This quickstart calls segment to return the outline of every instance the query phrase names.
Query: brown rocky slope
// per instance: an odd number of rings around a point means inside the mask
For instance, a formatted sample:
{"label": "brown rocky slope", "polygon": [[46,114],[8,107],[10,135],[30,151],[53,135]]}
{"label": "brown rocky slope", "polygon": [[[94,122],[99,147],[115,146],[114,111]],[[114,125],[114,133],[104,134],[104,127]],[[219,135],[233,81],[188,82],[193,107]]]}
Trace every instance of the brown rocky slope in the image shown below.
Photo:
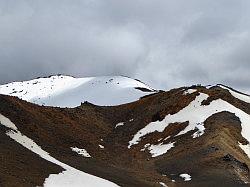
{"label": "brown rocky slope", "polygon": [[[204,122],[205,131],[197,137],[193,136],[197,129],[193,129],[183,134],[177,135],[189,126],[189,121],[177,121],[166,126],[162,132],[155,131],[142,136],[138,142],[129,147],[129,143],[138,132],[152,122],[162,122],[166,116],[170,116],[178,113],[185,108],[201,94],[207,94],[208,98],[203,100],[200,106],[208,106],[214,101],[220,99],[239,109],[245,114],[250,116],[250,104],[232,96],[229,91],[218,86],[208,88],[200,86],[194,86],[189,88],[184,87],[146,96],[135,102],[117,106],[97,106],[86,102],[75,108],[63,108],[39,106],[19,99],[15,97],[0,95],[0,113],[12,121],[18,128],[20,132],[30,138],[55,158],[77,169],[113,182],[120,186],[176,186],[247,186],[250,181],[249,174],[250,159],[240,146],[248,144],[248,140],[242,136],[243,127],[240,118],[233,112],[226,109],[215,113],[207,118]],[[63,172],[62,168],[43,159],[19,144],[6,135],[9,129],[0,125],[0,186],[42,186],[45,180],[50,174]],[[174,142],[174,146],[163,154],[154,154],[149,150],[149,145],[166,145]],[[92,158],[84,157],[72,151],[71,147],[85,148]],[[179,175],[186,173],[191,176],[191,180],[186,181]]]}

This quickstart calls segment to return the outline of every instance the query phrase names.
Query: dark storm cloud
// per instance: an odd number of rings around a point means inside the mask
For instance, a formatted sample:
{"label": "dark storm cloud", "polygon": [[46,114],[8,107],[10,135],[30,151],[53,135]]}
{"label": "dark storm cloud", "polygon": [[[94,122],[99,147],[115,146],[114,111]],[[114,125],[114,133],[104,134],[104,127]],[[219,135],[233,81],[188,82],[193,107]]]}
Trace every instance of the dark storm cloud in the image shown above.
{"label": "dark storm cloud", "polygon": [[247,1],[239,0],[221,0],[215,1],[205,0],[201,1],[197,0],[179,0],[175,1],[163,0],[129,0],[125,1],[109,0],[104,1],[98,0],[54,0],[50,1],[44,0],[0,0],[0,77],[1,83],[17,80],[21,80],[58,73],[63,73],[78,76],[116,75],[126,75],[141,79],[155,87],[168,88],[199,83],[205,84],[224,83],[241,90],[250,92],[249,80],[250,56],[248,50],[250,46],[249,34],[250,24],[250,5]]}

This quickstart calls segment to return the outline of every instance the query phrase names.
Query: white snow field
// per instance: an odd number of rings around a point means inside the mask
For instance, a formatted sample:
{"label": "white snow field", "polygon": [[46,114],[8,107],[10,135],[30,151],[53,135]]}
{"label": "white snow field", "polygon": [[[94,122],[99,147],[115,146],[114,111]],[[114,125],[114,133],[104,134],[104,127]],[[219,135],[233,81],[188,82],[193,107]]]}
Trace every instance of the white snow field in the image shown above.
{"label": "white snow field", "polygon": [[[141,97],[156,91],[145,84],[141,82],[127,77],[121,76],[108,76],[98,77],[76,78],[69,76],[57,75],[45,78],[38,78],[33,80],[20,82],[15,82],[3,85],[0,85],[0,94],[15,96],[27,101],[41,105],[51,106],[66,107],[74,107],[79,106],[82,102],[87,101],[97,105],[110,106],[123,104],[132,102],[137,100]],[[137,89],[134,89],[138,87],[149,91],[148,92]]]}
{"label": "white snow field", "polygon": [[2,125],[6,127],[12,129],[5,134],[26,148],[40,156],[42,158],[57,165],[63,167],[61,168],[65,169],[62,173],[56,174],[50,174],[48,178],[46,179],[44,183],[44,187],[77,187],[81,186],[88,187],[97,187],[101,186],[106,187],[113,187],[117,186],[117,185],[111,182],[101,178],[85,173],[72,167],[61,162],[49,155],[49,153],[45,151],[31,139],[24,135],[19,131],[18,130],[14,123],[12,123],[9,119],[4,116],[0,114],[0,125]]}
{"label": "white snow field", "polygon": [[[164,130],[169,124],[178,122],[181,123],[188,121],[190,122],[187,127],[176,135],[177,136],[182,135],[192,130],[197,130],[192,136],[193,138],[197,138],[202,135],[205,131],[204,123],[206,120],[208,118],[214,114],[224,111],[227,111],[235,114],[239,118],[241,122],[242,130],[241,135],[245,138],[250,142],[250,115],[239,109],[227,102],[221,99],[214,100],[208,105],[201,105],[201,102],[205,100],[210,96],[206,95],[208,94],[200,93],[189,105],[178,112],[172,115],[168,115],[161,121],[152,122],[137,132],[129,143],[128,148],[136,144],[138,144],[142,137],[150,133],[156,132],[163,132]],[[243,150],[249,155],[245,148]],[[166,150],[170,149],[166,146]],[[247,146],[249,147],[249,143]]]}

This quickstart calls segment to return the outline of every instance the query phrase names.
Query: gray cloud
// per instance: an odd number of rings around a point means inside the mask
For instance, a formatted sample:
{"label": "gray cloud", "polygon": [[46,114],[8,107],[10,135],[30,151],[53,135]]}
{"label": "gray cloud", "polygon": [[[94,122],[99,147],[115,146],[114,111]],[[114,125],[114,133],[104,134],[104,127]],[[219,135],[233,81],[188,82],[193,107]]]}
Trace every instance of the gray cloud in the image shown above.
{"label": "gray cloud", "polygon": [[0,0],[0,82],[3,83],[15,80],[21,80],[58,73],[63,73],[78,76],[116,75],[125,75],[141,79],[155,87],[166,89],[173,87],[198,83],[205,84],[223,83],[238,89],[250,92],[249,80],[250,58],[248,50],[250,46],[249,34],[250,24],[250,3],[242,0],[220,0],[216,1],[182,0],[173,1],[159,0],[129,0],[125,1],[109,0],[105,1],[97,0],[54,0],[50,1],[44,0]]}

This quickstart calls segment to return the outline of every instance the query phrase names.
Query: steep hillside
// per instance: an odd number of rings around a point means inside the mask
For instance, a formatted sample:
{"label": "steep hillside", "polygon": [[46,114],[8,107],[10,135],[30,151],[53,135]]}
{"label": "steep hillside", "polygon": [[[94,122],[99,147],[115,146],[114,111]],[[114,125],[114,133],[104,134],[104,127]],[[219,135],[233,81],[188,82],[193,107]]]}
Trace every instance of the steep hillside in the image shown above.
{"label": "steep hillside", "polygon": [[0,86],[0,94],[15,96],[27,101],[41,105],[51,106],[70,107],[74,107],[79,106],[82,102],[87,101],[93,103],[97,105],[117,105],[127,103],[138,100],[141,97],[156,91],[143,83],[137,80],[132,79],[127,77],[119,76],[92,77],[82,78],[76,78],[69,76],[58,75],[42,78],[38,78],[33,80],[20,82],[15,82],[3,85]]}
{"label": "steep hillside", "polygon": [[153,93],[143,97],[137,101],[117,106],[99,106],[86,102],[75,108],[65,108],[41,106],[27,102],[15,97],[0,95],[0,163],[4,163],[0,167],[0,186],[80,186],[130,186],[248,186],[250,181],[249,169],[250,163],[250,109],[249,96],[236,92],[230,88],[220,85],[211,87],[196,86],[179,88],[164,92]]}

